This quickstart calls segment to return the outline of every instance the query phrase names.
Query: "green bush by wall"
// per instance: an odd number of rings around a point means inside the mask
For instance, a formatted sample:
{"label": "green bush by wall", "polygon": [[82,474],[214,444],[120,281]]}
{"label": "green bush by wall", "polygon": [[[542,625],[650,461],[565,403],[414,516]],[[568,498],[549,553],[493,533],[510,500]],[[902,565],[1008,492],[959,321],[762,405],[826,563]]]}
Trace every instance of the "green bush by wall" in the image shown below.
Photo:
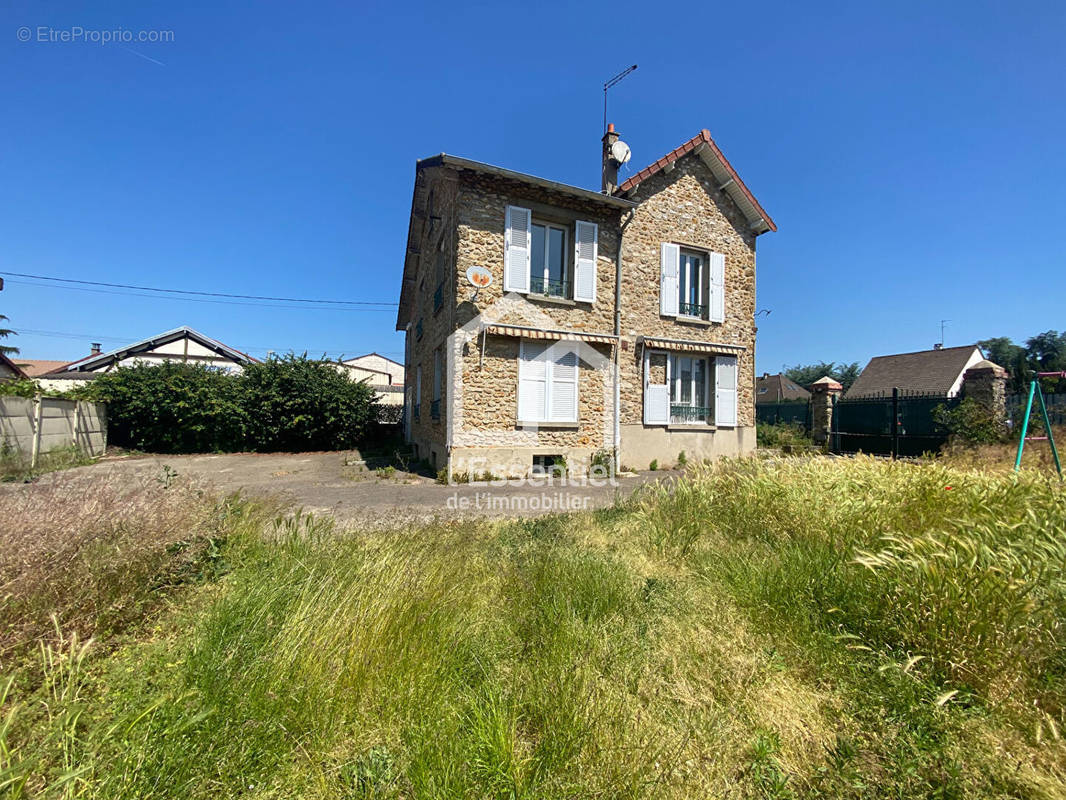
{"label": "green bush by wall", "polygon": [[95,379],[83,392],[91,399],[108,403],[109,439],[112,443],[140,450],[164,453],[334,450],[355,447],[366,438],[377,416],[372,388],[363,383],[356,383],[329,363],[290,354],[249,365],[237,376],[204,365],[175,362],[124,367]]}

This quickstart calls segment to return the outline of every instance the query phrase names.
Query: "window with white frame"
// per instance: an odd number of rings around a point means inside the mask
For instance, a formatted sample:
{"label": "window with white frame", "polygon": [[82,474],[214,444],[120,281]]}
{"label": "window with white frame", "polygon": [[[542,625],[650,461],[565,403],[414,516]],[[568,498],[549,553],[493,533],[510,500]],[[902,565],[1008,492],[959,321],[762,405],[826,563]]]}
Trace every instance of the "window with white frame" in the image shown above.
{"label": "window with white frame", "polygon": [[598,224],[580,220],[569,223],[540,219],[534,221],[530,209],[509,205],[506,210],[504,262],[504,291],[566,299],[592,303],[596,298],[596,270],[598,255]]}
{"label": "window with white frame", "polygon": [[670,424],[704,424],[713,420],[713,408],[710,398],[709,373],[709,360],[705,357],[670,354]]}
{"label": "window with white frame", "polygon": [[525,423],[551,422],[566,423],[576,423],[578,419],[578,356],[573,348],[562,342],[549,343],[522,339],[519,356],[518,406],[518,421]]}
{"label": "window with white frame", "polygon": [[715,425],[718,429],[737,426],[738,358],[734,355],[699,355],[649,350],[644,355],[644,425]]}
{"label": "window with white frame", "polygon": [[569,278],[567,251],[568,232],[564,227],[552,224],[533,222],[531,228],[531,258],[530,293],[569,299],[572,294],[572,284]]}
{"label": "window with white frame", "polygon": [[706,291],[709,281],[707,274],[707,260],[704,254],[681,248],[679,258],[678,293],[679,291],[678,310],[679,316],[686,316],[707,320],[709,305],[706,301]]}
{"label": "window with white frame", "polygon": [[672,242],[663,242],[661,246],[661,268],[660,313],[665,316],[692,320],[696,319],[713,322],[724,322],[725,306],[725,258],[723,254],[687,248]]}

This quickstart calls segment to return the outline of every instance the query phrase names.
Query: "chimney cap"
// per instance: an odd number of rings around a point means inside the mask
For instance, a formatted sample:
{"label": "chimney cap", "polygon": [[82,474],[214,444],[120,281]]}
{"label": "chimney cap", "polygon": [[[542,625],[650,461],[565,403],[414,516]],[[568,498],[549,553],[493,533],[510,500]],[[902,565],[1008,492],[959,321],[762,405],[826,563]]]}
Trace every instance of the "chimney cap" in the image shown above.
{"label": "chimney cap", "polygon": [[101,343],[97,342],[91,342],[90,346],[90,350],[91,354],[99,354],[101,351]]}
{"label": "chimney cap", "polygon": [[608,133],[611,133],[615,132],[615,127],[613,123],[608,123],[607,130]]}

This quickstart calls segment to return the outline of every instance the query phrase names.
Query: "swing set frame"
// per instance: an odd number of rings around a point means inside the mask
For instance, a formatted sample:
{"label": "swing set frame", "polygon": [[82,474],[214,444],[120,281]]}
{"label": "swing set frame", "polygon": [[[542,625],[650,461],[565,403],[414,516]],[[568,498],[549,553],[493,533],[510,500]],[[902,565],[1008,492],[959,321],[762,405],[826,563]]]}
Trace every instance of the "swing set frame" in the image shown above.
{"label": "swing set frame", "polygon": [[[1063,480],[1063,472],[1057,448],[1054,439],[1052,428],[1043,393],[1039,382],[1039,378],[1066,378],[1066,371],[1059,372],[1037,372],[1031,381],[1025,415],[1022,426],[1014,469],[1015,472],[1019,471],[1026,441],[1049,441],[1053,458],[1060,480]],[[1041,412],[1047,436],[1027,436],[1028,428],[1033,408],[1034,398],[1038,399]]]}

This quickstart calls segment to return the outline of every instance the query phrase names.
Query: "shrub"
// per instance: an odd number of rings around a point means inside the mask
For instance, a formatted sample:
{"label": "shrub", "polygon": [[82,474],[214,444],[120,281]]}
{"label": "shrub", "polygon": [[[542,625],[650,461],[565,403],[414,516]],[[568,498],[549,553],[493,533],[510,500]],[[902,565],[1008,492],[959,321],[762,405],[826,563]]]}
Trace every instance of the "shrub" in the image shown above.
{"label": "shrub", "polygon": [[367,384],[353,381],[328,363],[290,354],[247,366],[238,380],[242,387],[244,405],[248,413],[249,448],[262,451],[335,450],[356,447],[367,435],[376,413],[373,391]]}
{"label": "shrub", "polygon": [[789,452],[811,446],[811,440],[809,436],[801,425],[788,423],[768,424],[759,423],[756,428],[757,445],[761,447],[776,448]]}
{"label": "shrub", "polygon": [[657,459],[653,459],[648,466],[651,471],[657,471],[659,466]]}
{"label": "shrub", "polygon": [[964,398],[953,410],[942,404],[936,407],[933,412],[934,421],[948,430],[951,436],[952,443],[960,443],[970,445],[991,444],[1003,439],[1006,434],[1004,421],[996,416],[991,409],[973,398]]}
{"label": "shrub", "polygon": [[151,452],[169,453],[226,452],[241,450],[272,451],[327,450],[352,448],[364,440],[375,420],[376,408],[371,387],[353,381],[326,362],[290,355],[247,366],[242,374],[234,375],[204,365],[173,362],[152,365],[140,364],[102,375],[86,389],[91,399],[108,403],[109,437],[114,444]]}
{"label": "shrub", "polygon": [[248,415],[241,393],[240,378],[204,365],[165,361],[161,364],[138,364],[103,374],[87,387],[93,399],[107,403],[109,441],[118,445],[151,452],[174,453],[231,451],[243,449],[246,443]]}

